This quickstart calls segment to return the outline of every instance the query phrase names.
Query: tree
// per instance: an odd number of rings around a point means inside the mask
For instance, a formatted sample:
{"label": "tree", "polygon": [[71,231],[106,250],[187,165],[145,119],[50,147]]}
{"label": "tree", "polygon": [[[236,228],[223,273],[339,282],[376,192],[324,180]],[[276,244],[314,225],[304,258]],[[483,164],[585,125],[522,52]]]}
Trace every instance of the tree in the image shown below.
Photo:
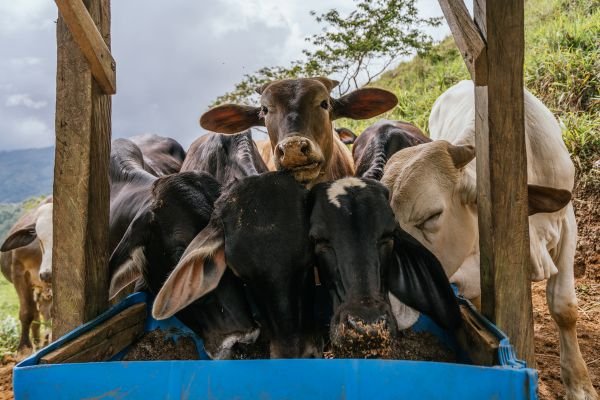
{"label": "tree", "polygon": [[236,102],[249,104],[255,102],[254,89],[265,83],[279,79],[314,76],[329,76],[341,80],[337,90],[339,95],[370,83],[403,56],[427,50],[433,43],[431,37],[422,31],[425,26],[438,26],[441,22],[441,18],[421,18],[415,5],[415,0],[355,0],[357,6],[348,16],[342,16],[337,10],[332,9],[320,15],[314,11],[310,13],[323,27],[322,32],[306,38],[310,48],[304,50],[302,59],[294,61],[287,67],[265,67],[252,74],[248,74],[235,86],[234,90],[216,99],[214,105],[230,102]]}

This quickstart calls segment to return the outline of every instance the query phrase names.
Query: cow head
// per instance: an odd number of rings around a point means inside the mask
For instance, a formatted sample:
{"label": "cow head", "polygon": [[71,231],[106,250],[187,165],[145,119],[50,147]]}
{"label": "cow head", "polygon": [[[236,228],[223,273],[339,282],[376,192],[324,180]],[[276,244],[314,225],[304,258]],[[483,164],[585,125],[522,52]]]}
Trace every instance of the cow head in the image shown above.
{"label": "cow head", "polygon": [[460,319],[455,298],[441,266],[431,253],[397,226],[389,202],[387,189],[380,183],[371,179],[345,178],[334,182],[317,184],[312,190],[310,198],[312,207],[310,235],[315,244],[315,250],[320,279],[329,288],[334,308],[334,314],[331,321],[331,336],[333,344],[364,339],[375,345],[378,340],[385,341],[396,332],[396,324],[389,300],[389,293],[406,304],[432,317],[444,327],[455,327]]}
{"label": "cow head", "polygon": [[52,261],[53,229],[52,219],[53,211],[53,204],[46,202],[38,207],[35,213],[35,220],[29,225],[17,230],[9,235],[1,246],[0,251],[9,251],[21,247],[29,245],[37,238],[42,256],[39,271],[39,277],[42,282],[51,283],[52,275]]}
{"label": "cow head", "polygon": [[[168,275],[178,263],[186,248],[195,237],[209,222],[214,203],[220,192],[220,185],[209,174],[192,172],[183,172],[156,179],[152,189],[152,200],[138,212],[111,256],[109,266],[111,272],[110,297],[113,298],[126,287],[140,278],[152,293],[158,294]],[[221,280],[220,286],[208,296],[182,310],[177,316],[191,328],[202,336],[207,353],[213,358],[228,358],[232,347],[238,342],[254,341],[257,337],[258,332],[241,282],[230,273]]]}
{"label": "cow head", "polygon": [[306,190],[287,174],[274,172],[247,178],[234,184],[218,201],[210,224],[191,243],[177,266],[164,285],[157,297],[153,309],[154,317],[160,319],[168,317],[195,300],[203,297],[217,286],[225,273],[230,270],[243,281],[256,305],[270,341],[270,353],[272,358],[317,357],[321,355],[321,346],[314,334],[312,301],[314,288],[312,247],[308,237],[308,220],[306,209]]}
{"label": "cow head", "polygon": [[275,166],[280,170],[291,171],[297,181],[305,183],[311,183],[331,179],[328,175],[330,169],[337,137],[334,133],[332,123],[337,118],[365,119],[373,117],[391,109],[397,104],[396,96],[382,89],[370,88],[360,89],[336,99],[332,98],[330,92],[339,82],[321,77],[315,78],[291,79],[277,81],[266,84],[259,88],[261,107],[254,107],[229,104],[216,107],[205,113],[200,120],[202,127],[208,130],[224,133],[236,133],[253,126],[266,125],[273,150]]}
{"label": "cow head", "polygon": [[[472,168],[466,166],[475,158],[475,148],[470,145],[454,145],[440,140],[401,150],[392,156],[386,165],[382,182],[391,191],[391,203],[396,219],[402,228],[430,250],[441,262],[447,275],[451,277],[460,267],[479,269],[476,177]],[[539,212],[552,212],[561,209],[570,201],[571,195],[569,191],[529,185],[529,215]]]}

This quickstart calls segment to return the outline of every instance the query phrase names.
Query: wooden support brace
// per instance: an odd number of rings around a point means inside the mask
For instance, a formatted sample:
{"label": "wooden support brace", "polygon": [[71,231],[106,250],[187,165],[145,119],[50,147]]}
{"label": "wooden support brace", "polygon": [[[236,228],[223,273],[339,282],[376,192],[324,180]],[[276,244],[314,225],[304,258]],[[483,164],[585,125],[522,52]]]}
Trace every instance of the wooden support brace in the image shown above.
{"label": "wooden support brace", "polygon": [[70,31],[75,41],[89,63],[93,75],[105,94],[116,94],[116,64],[106,43],[87,10],[82,0],[55,0],[63,19]]}
{"label": "wooden support brace", "polygon": [[[108,172],[111,132],[111,97],[104,93],[92,74],[90,66],[61,15],[57,22],[57,80],[55,126],[56,138],[53,198],[54,205],[53,216],[54,237],[53,246],[53,337],[58,338],[67,332],[99,315],[108,307],[108,245],[109,191]],[[96,23],[103,37],[110,38],[110,0],[85,0],[89,14]]]}
{"label": "wooden support brace", "polygon": [[478,28],[471,17],[465,5],[463,0],[438,0],[452,33],[456,44],[466,64],[472,79],[479,86],[486,85],[487,81],[486,50],[486,44]]}
{"label": "wooden support brace", "polygon": [[527,163],[525,139],[523,79],[524,45],[524,0],[511,0],[495,1],[475,0],[475,24],[484,35],[487,43],[486,60],[480,60],[481,65],[475,67],[475,72],[485,69],[487,86],[475,85],[475,113],[478,215],[481,271],[482,310],[485,316],[492,321],[508,335],[520,358],[526,360],[530,366],[535,367],[533,339],[533,320],[530,279],[530,255],[528,222]]}

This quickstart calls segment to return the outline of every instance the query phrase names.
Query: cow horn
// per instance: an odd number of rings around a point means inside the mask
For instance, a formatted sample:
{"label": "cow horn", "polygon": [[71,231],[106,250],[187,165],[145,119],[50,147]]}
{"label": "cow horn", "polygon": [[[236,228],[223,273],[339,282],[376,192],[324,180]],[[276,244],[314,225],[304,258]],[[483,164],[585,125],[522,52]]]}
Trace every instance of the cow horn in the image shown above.
{"label": "cow horn", "polygon": [[339,85],[339,81],[330,79],[326,77],[313,77],[315,78],[310,78],[320,82],[327,88],[329,92]]}
{"label": "cow horn", "polygon": [[475,150],[474,146],[470,145],[456,145],[448,144],[448,151],[456,168],[460,169],[467,165],[468,163],[472,161],[475,156]]}

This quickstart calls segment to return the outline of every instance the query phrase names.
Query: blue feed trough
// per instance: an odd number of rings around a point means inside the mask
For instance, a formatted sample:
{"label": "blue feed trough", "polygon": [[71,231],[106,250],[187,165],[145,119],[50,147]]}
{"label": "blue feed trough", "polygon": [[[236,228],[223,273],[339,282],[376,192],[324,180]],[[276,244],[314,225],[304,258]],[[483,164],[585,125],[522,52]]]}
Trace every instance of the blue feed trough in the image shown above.
{"label": "blue feed trough", "polygon": [[[195,361],[120,361],[127,349],[116,355],[111,361],[82,363],[40,364],[41,358],[86,333],[120,312],[136,304],[150,302],[145,293],[135,293],[94,320],[76,329],[17,365],[14,370],[14,390],[16,399],[250,399],[441,399],[537,399],[537,372],[515,358],[513,350],[506,336],[474,310],[468,301],[460,300],[462,305],[467,305],[467,311],[487,332],[499,340],[498,365],[487,367],[465,364],[419,361],[344,359],[316,359],[216,361],[206,359],[201,340],[175,318],[159,322],[147,316],[145,331],[151,331],[158,328],[178,333],[171,336],[189,335],[193,337],[202,359]],[[431,332],[460,355],[465,353],[448,334],[422,315],[413,329]]]}

